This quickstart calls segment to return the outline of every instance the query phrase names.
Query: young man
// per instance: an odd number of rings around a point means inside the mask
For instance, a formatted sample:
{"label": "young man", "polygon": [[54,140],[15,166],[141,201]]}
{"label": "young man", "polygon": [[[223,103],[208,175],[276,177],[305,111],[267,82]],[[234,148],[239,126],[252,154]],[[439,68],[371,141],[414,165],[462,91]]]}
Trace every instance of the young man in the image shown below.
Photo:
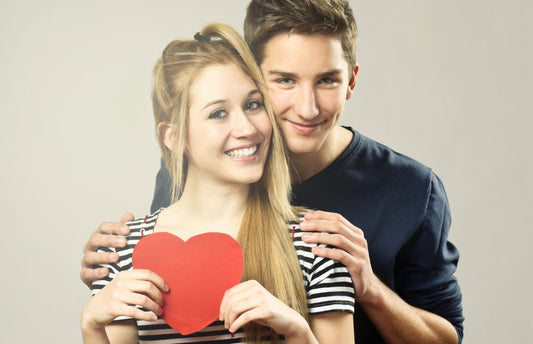
{"label": "young man", "polygon": [[[346,265],[351,274],[359,306],[354,317],[356,343],[460,343],[463,335],[463,319],[460,289],[454,275],[459,257],[457,249],[447,240],[450,223],[449,207],[442,183],[430,169],[360,134],[352,129],[339,126],[338,120],[355,87],[358,68],[355,51],[357,31],[353,14],[347,0],[251,0],[245,20],[245,37],[256,57],[266,80],[278,123],[284,134],[292,164],[294,204],[322,210],[308,213],[301,227],[309,232],[304,241],[333,245],[338,249],[315,248],[315,254],[335,259]],[[95,264],[109,262],[117,257],[93,252],[100,246],[118,246],[122,238],[104,235],[108,233],[126,234],[128,229],[116,223],[104,223],[95,231],[86,245],[81,275],[85,283],[105,275],[108,271],[90,268]],[[163,167],[158,175],[152,210],[170,204],[170,184],[168,175]],[[131,218],[127,214],[121,222]]]}

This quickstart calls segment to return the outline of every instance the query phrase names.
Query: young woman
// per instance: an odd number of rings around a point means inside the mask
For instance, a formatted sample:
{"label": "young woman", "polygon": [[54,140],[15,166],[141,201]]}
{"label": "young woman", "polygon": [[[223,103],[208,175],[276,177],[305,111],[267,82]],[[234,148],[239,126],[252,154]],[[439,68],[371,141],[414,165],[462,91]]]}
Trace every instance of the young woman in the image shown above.
{"label": "young woman", "polygon": [[[270,342],[284,340],[288,343],[354,343],[353,326],[354,294],[349,274],[345,267],[333,261],[314,256],[310,246],[302,242],[295,211],[289,204],[290,180],[282,137],[276,126],[261,72],[243,39],[227,25],[212,24],[205,27],[193,40],[173,41],[164,50],[154,69],[153,106],[157,132],[165,163],[175,184],[174,199],[179,199],[170,206],[142,219],[129,222],[130,232],[126,249],[116,249],[120,257],[119,263],[105,266],[112,271],[108,279],[93,282],[93,298],[87,302],[82,313],[82,333],[85,343],[118,343],[159,342],[172,343],[211,342],[215,343]],[[226,292],[221,304],[219,320],[195,334],[182,336],[160,319],[162,298],[168,287],[163,279],[151,271],[131,269],[131,251],[141,237],[158,232],[170,232],[185,240],[202,232],[223,232],[236,239],[243,249],[244,267],[242,282]]]}

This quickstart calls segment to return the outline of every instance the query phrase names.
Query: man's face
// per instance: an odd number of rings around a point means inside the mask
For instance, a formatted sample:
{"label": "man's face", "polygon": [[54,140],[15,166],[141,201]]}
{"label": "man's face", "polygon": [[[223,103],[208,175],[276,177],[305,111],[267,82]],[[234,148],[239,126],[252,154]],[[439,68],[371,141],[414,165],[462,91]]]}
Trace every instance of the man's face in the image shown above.
{"label": "man's face", "polygon": [[293,156],[301,154],[328,154],[334,147],[333,139],[330,135],[343,111],[345,102],[352,94],[355,84],[356,73],[350,70],[344,56],[340,40],[332,36],[318,35],[306,35],[281,33],[273,37],[265,44],[264,57],[260,67],[266,80],[277,122],[283,132],[288,148]]}

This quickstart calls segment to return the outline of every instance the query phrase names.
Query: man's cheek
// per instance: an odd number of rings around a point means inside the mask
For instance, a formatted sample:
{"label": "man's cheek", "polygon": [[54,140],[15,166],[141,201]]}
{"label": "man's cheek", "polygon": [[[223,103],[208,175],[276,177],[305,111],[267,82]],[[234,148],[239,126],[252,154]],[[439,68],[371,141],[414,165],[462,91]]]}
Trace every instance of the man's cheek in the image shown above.
{"label": "man's cheek", "polygon": [[283,95],[278,92],[274,91],[269,91],[269,95],[274,113],[277,118],[277,115],[282,113],[284,105],[286,102],[284,99]]}

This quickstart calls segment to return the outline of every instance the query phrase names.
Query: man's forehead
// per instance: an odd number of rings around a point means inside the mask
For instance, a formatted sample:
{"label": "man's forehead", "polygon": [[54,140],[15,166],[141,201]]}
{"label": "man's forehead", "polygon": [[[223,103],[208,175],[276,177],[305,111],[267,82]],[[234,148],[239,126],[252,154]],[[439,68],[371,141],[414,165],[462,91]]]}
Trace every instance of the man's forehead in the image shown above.
{"label": "man's forehead", "polygon": [[[263,44],[263,62],[266,58],[277,59],[284,59],[301,51],[311,50],[309,51],[330,55],[339,55],[337,57],[342,57],[344,60],[344,52],[342,47],[342,43],[339,37],[333,35],[313,34],[301,34],[284,32],[275,35]],[[306,60],[311,59],[316,56],[311,55]]]}
{"label": "man's forehead", "polygon": [[265,44],[265,48],[263,52],[263,58],[260,65],[262,71],[265,76],[272,75],[291,78],[291,77],[308,75],[314,77],[331,77],[347,71],[348,65],[341,43],[335,36],[317,35],[308,35],[290,34],[285,33],[274,36]]}

